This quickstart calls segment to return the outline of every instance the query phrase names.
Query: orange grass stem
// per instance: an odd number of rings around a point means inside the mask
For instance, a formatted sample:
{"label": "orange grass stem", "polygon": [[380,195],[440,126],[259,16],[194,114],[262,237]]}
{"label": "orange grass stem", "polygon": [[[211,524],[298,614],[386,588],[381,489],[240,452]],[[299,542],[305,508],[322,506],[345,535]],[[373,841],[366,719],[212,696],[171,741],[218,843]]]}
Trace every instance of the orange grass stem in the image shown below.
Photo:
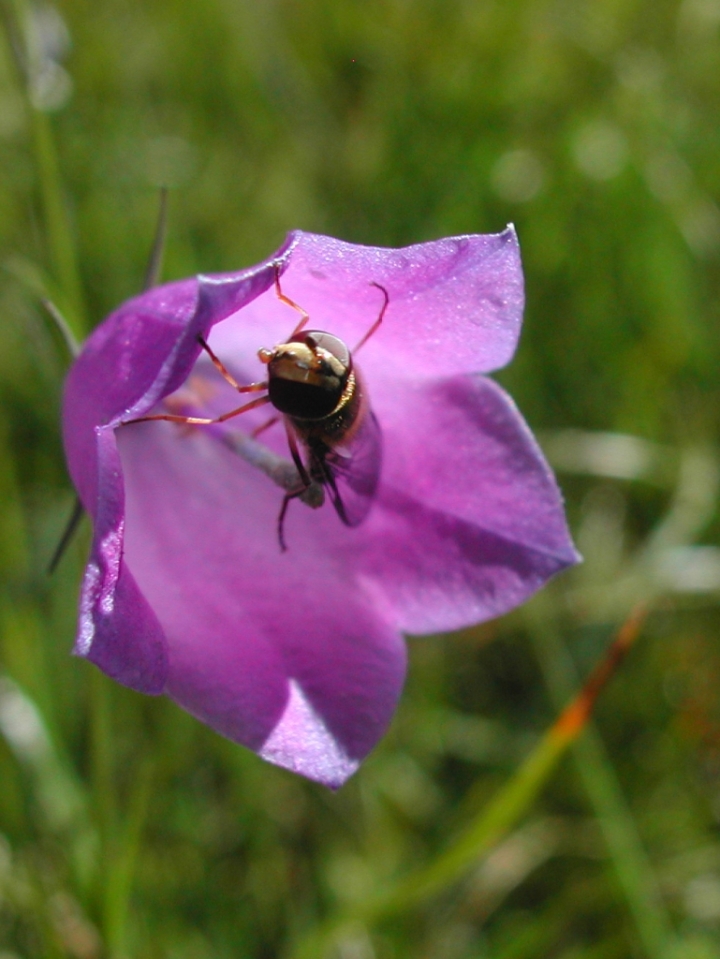
{"label": "orange grass stem", "polygon": [[312,932],[291,950],[292,959],[318,959],[355,926],[367,927],[392,916],[406,912],[459,881],[489,853],[516,824],[527,811],[564,755],[586,725],[599,694],[614,674],[639,634],[647,613],[645,605],[637,605],[619,628],[604,657],[596,666],[583,686],[504,786],[471,820],[460,835],[455,839],[429,863],[353,908],[330,919]]}
{"label": "orange grass stem", "polygon": [[570,742],[577,737],[587,723],[599,695],[615,673],[639,634],[647,614],[647,607],[643,604],[638,604],[618,630],[605,656],[598,662],[578,694],[565,708],[549,732]]}

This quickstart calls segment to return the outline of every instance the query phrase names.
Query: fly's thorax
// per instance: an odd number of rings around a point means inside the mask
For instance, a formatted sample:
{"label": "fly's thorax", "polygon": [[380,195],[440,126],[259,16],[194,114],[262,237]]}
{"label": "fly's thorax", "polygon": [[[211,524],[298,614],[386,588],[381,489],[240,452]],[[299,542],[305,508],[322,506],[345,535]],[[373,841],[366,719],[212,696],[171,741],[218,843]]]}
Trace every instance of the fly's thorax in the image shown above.
{"label": "fly's thorax", "polygon": [[368,405],[358,370],[354,369],[350,374],[345,388],[334,410],[326,416],[319,419],[308,419],[291,416],[289,418],[297,435],[310,447],[324,447],[331,449],[350,442],[368,410]]}
{"label": "fly's thorax", "polygon": [[271,350],[259,350],[259,359],[268,366],[268,394],[272,405],[282,413],[294,419],[313,421],[321,420],[335,413],[339,406],[347,402],[348,392],[354,389],[354,378],[350,352],[341,339],[321,331],[306,331],[299,334],[287,342],[276,346]]}

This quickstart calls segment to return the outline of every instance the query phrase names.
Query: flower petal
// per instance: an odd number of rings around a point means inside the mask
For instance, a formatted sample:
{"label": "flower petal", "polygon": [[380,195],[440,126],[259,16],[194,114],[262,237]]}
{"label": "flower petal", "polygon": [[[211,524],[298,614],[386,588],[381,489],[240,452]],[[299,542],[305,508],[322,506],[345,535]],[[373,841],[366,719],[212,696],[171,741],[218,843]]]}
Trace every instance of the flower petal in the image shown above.
{"label": "flower petal", "polygon": [[508,227],[502,234],[453,237],[398,249],[365,247],[311,234],[299,233],[283,283],[283,290],[311,314],[313,324],[346,338],[351,349],[376,319],[383,300],[372,283],[381,284],[389,294],[389,305],[382,328],[363,348],[363,364],[370,377],[376,363],[416,377],[439,377],[467,372],[488,372],[506,365],[514,353],[521,324],[524,296],[519,249],[514,228]]}
{"label": "flower petal", "polygon": [[167,652],[164,634],[155,614],[138,588],[123,559],[123,540],[125,519],[124,498],[120,464],[114,431],[106,427],[97,430],[98,456],[100,476],[98,509],[95,517],[93,542],[81,592],[79,632],[74,651],[78,655],[88,658],[119,682],[145,693],[161,693],[167,678]]}
{"label": "flower petal", "polygon": [[251,269],[235,274],[182,281],[151,290],[129,301],[116,311],[91,335],[70,371],[64,390],[63,419],[64,442],[72,478],[86,508],[93,516],[97,497],[95,428],[145,414],[160,400],[180,387],[188,377],[201,349],[197,340],[198,334],[206,335],[213,324],[240,310],[272,285],[275,274],[274,262],[282,260],[284,247],[276,256]]}
{"label": "flower petal", "polygon": [[[275,531],[282,493],[266,478],[201,430],[189,435],[167,424],[151,423],[124,428],[119,436],[127,493],[126,562],[161,623],[169,645],[169,671],[166,691],[189,711],[225,735],[256,750],[269,759],[332,786],[340,785],[381,737],[393,713],[404,679],[405,645],[397,630],[378,615],[364,591],[356,589],[350,572],[318,537],[295,538],[287,554],[281,554]],[[307,507],[297,504],[300,516],[315,517]]]}
{"label": "flower petal", "polygon": [[[343,339],[352,350],[378,318],[385,298],[374,283],[379,283],[388,293],[389,303],[382,326],[362,347],[360,365],[373,385],[373,397],[393,388],[397,377],[423,379],[473,372],[488,372],[506,365],[515,351],[521,325],[524,296],[519,249],[514,229],[510,226],[502,234],[453,237],[399,249],[362,246],[299,231],[290,235],[282,253],[287,263],[281,278],[282,292],[309,314],[308,328],[329,331]],[[300,315],[278,299],[274,289],[269,289],[236,315],[215,327],[209,342],[228,364],[247,370],[252,380],[260,369],[256,350],[287,340]]]}
{"label": "flower petal", "polygon": [[552,575],[579,560],[565,524],[561,495],[549,467],[512,401],[497,384],[482,377],[456,377],[416,388],[406,384],[396,392],[394,405],[384,404],[382,414],[386,453],[379,499],[363,531],[360,572],[386,610],[392,609],[399,629],[416,634],[458,628],[502,614],[525,600]]}

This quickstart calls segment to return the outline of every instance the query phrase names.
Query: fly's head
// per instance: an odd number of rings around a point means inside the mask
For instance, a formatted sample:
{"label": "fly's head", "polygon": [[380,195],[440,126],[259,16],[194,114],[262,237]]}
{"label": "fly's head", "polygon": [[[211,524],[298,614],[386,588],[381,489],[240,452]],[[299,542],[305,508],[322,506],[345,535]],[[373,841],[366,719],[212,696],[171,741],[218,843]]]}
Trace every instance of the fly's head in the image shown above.
{"label": "fly's head", "polygon": [[269,349],[261,349],[258,353],[259,359],[268,367],[268,394],[271,402],[276,409],[290,417],[306,420],[319,420],[331,415],[342,401],[352,374],[352,357],[345,343],[337,337],[322,331],[302,331],[286,342]]}

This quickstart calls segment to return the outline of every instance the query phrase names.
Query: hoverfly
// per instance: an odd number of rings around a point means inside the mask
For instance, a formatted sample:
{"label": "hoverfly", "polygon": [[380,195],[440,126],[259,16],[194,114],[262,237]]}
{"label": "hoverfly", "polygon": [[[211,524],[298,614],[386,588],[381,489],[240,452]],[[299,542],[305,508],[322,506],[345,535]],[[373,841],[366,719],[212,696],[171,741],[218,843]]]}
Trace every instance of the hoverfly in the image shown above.
{"label": "hoverfly", "polygon": [[[383,293],[383,301],[378,317],[352,351],[341,339],[325,331],[304,329],[310,318],[306,311],[281,291],[279,268],[276,264],[274,281],[277,298],[301,314],[301,318],[286,342],[258,350],[258,358],[267,368],[267,378],[262,382],[240,385],[202,336],[198,335],[198,342],[222,377],[239,393],[262,391],[264,395],[214,418],[163,414],[150,415],[127,421],[125,425],[152,420],[162,420],[188,425],[220,424],[254,408],[270,403],[279,412],[253,432],[253,438],[281,419],[284,425],[290,453],[298,474],[297,486],[285,492],[277,522],[278,539],[283,553],[287,548],[284,536],[284,523],[290,501],[303,496],[313,487],[326,491],[340,520],[348,527],[360,526],[368,513],[378,484],[382,460],[382,437],[379,425],[370,407],[362,377],[353,362],[353,356],[380,327],[389,302],[389,294],[379,283],[371,282]],[[313,505],[322,505],[323,496]]]}

